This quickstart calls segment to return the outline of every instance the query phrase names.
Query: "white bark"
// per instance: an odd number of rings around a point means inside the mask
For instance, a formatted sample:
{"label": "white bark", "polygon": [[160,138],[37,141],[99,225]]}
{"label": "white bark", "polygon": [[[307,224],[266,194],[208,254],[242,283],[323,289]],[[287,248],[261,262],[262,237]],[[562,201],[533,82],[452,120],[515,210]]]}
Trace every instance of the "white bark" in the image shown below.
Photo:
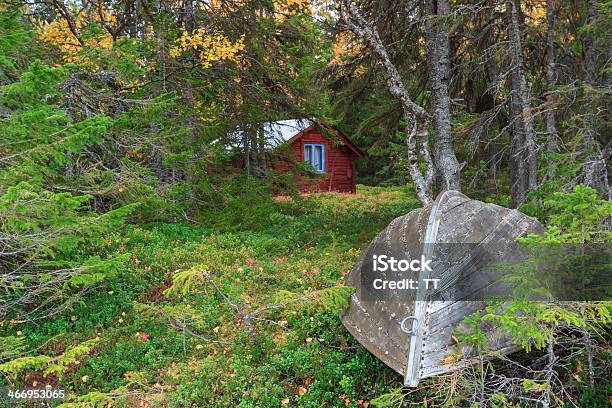
{"label": "white bark", "polygon": [[[375,27],[367,21],[350,1],[344,0],[340,11],[348,27],[361,38],[366,41],[383,66],[387,79],[387,85],[391,94],[401,101],[406,123],[406,140],[408,151],[409,170],[419,199],[423,205],[431,204],[433,200],[431,191],[435,173],[435,169],[430,152],[427,131],[429,116],[424,108],[414,103],[402,82],[398,69],[392,61]],[[419,168],[419,162],[417,152],[417,135],[420,140],[420,155],[426,166],[424,175]]]}

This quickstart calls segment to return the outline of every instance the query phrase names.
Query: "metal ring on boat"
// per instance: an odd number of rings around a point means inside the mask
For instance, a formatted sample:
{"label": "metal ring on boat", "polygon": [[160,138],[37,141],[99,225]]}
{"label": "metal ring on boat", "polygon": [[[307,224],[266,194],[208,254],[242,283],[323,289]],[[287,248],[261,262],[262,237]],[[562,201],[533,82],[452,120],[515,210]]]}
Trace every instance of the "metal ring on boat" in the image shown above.
{"label": "metal ring on boat", "polygon": [[[402,332],[410,334],[415,335],[419,324],[419,321],[417,317],[412,315],[406,317],[401,321],[400,326]],[[413,330],[408,330],[407,326],[406,328],[406,322],[409,320],[413,320],[412,329]]]}

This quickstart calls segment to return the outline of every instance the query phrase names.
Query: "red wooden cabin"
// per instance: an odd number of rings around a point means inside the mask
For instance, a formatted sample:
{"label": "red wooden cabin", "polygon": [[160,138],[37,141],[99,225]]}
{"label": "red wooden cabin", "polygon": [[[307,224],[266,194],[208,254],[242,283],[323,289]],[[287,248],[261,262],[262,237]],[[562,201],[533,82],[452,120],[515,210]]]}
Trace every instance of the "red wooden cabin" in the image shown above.
{"label": "red wooden cabin", "polygon": [[[364,155],[344,134],[331,126],[315,124],[307,120],[286,120],[267,124],[264,131],[268,137],[276,145],[275,152],[280,152],[272,156],[271,167],[280,173],[293,172],[295,176],[294,181],[300,190],[304,192],[326,192],[330,191],[356,193],[356,159]],[[296,167],[296,162],[307,162],[310,166],[306,167],[309,171],[301,171]]]}

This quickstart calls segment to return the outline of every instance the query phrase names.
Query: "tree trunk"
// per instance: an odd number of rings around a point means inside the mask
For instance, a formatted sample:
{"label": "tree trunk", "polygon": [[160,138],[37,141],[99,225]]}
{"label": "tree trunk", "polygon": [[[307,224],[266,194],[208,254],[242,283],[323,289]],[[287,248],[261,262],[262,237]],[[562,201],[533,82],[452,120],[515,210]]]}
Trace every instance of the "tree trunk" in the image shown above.
{"label": "tree trunk", "polygon": [[[527,191],[537,188],[537,150],[533,116],[530,104],[530,93],[526,78],[522,53],[522,43],[519,19],[520,1],[510,0],[507,3],[509,24],[508,33],[512,67],[511,68],[511,79],[513,114],[512,122],[517,126],[513,126],[517,132],[512,133],[522,133],[522,140],[516,139],[516,134],[512,136],[514,149],[511,146],[511,160],[521,161],[526,160],[526,166],[522,163],[516,163],[518,179],[513,180],[513,187],[522,190],[520,179],[524,176],[527,183]],[[522,191],[517,191],[513,196],[513,201],[515,194],[518,201],[514,204],[518,205],[524,200],[524,195]]]}
{"label": "tree trunk", "polygon": [[[192,151],[187,160],[187,168],[185,178],[191,187],[189,191],[190,199],[194,199],[196,195],[196,189],[194,186],[194,176],[197,170],[196,165],[197,159],[199,155],[198,134],[196,127],[195,104],[195,97],[193,91],[193,86],[191,78],[187,77],[183,82],[184,90],[183,96],[187,111],[184,120],[184,128],[189,131],[191,138],[192,146],[191,144]],[[185,28],[188,33],[192,34],[195,28],[195,22],[193,0],[187,0],[185,3]],[[188,56],[190,72],[195,67],[196,63],[194,50],[190,50]]]}
{"label": "tree trunk", "polygon": [[[185,118],[185,126],[191,131],[194,144],[197,140],[195,129],[195,120],[194,107],[195,103],[191,78],[187,78],[184,82],[184,93],[185,101],[187,105],[188,113]],[[192,35],[195,29],[195,18],[194,13],[193,0],[187,0],[185,3],[185,28],[188,34]],[[191,70],[196,66],[195,53],[191,48],[188,53],[189,67]]]}
{"label": "tree trunk", "polygon": [[[556,357],[554,351],[554,344],[552,340],[547,343],[547,349],[548,363],[545,370],[545,379],[547,387],[544,394],[543,408],[549,408],[551,403],[551,393],[552,383],[554,371],[554,366],[556,361]],[[554,330],[554,327],[551,329]]]}
{"label": "tree trunk", "polygon": [[[590,101],[587,101],[586,106],[584,139],[583,142],[584,149],[587,155],[583,165],[583,172],[584,184],[603,192],[609,200],[612,200],[612,190],[608,178],[607,164],[598,145],[594,109]],[[584,62],[585,78],[585,83],[594,88],[597,84],[597,62],[594,37],[592,33],[592,25],[594,24],[597,13],[596,4],[596,0],[588,0],[587,7],[587,19],[586,24],[591,29],[587,35],[585,43],[585,58]]]}
{"label": "tree trunk", "polygon": [[243,131],[242,139],[244,159],[244,165],[248,175],[250,175],[251,171],[251,151],[250,153],[251,148],[250,139],[248,131]]}
{"label": "tree trunk", "polygon": [[593,360],[593,351],[591,339],[590,334],[587,329],[584,329],[583,334],[583,341],[587,355],[587,360],[589,380],[590,389],[594,388],[595,376],[595,370]]}
{"label": "tree trunk", "polygon": [[[418,198],[423,205],[430,205],[433,201],[431,188],[435,173],[435,168],[430,154],[427,131],[429,117],[424,108],[414,103],[402,82],[397,68],[391,59],[374,25],[367,21],[350,1],[346,0],[340,3],[344,6],[340,11],[343,16],[348,27],[357,35],[367,42],[381,63],[387,78],[387,84],[390,93],[401,102],[406,124],[405,129],[408,154],[409,171],[414,184]],[[417,136],[420,141],[420,154],[425,164],[425,173],[420,171],[417,151]]]}
{"label": "tree trunk", "polygon": [[261,178],[264,179],[267,177],[267,168],[266,145],[266,137],[264,133],[264,129],[260,126],[258,128],[259,156],[261,174]]}
{"label": "tree trunk", "polygon": [[448,13],[449,6],[447,0],[428,0],[428,16],[426,22],[426,45],[429,73],[429,82],[431,94],[431,102],[435,140],[433,152],[440,190],[460,190],[460,174],[462,166],[458,162],[453,149],[453,133],[451,123],[451,99],[449,93],[449,84],[451,75],[450,68],[450,56],[449,37],[447,25],[444,19]]}
{"label": "tree trunk", "polygon": [[[554,88],[556,84],[556,73],[554,43],[554,33],[555,15],[556,11],[552,0],[546,0],[547,27],[546,48],[546,79],[547,91],[546,100],[548,105],[545,115],[545,119],[547,131],[547,149],[550,154],[558,151],[558,132],[556,126],[556,122],[554,104]],[[554,171],[550,168],[547,175],[548,179],[554,176]]]}
{"label": "tree trunk", "polygon": [[[509,174],[511,182],[511,205],[514,209],[524,202],[528,188],[526,173],[526,165],[523,152],[525,136],[523,122],[517,119],[521,113],[521,107],[516,94],[512,94],[510,98],[511,125],[510,128],[509,166]],[[515,75],[511,73],[511,83],[516,81]]]}
{"label": "tree trunk", "polygon": [[[586,38],[585,43],[585,58],[584,62],[585,80],[590,85],[594,85],[596,81],[596,58],[593,35],[589,33]],[[596,0],[588,0],[587,7],[587,15],[586,24],[591,29],[596,17]]]}
{"label": "tree trunk", "polygon": [[251,169],[253,173],[258,178],[260,174],[260,162],[258,138],[258,124],[251,124],[249,127],[249,139],[250,149],[249,151],[251,156],[250,159]]}

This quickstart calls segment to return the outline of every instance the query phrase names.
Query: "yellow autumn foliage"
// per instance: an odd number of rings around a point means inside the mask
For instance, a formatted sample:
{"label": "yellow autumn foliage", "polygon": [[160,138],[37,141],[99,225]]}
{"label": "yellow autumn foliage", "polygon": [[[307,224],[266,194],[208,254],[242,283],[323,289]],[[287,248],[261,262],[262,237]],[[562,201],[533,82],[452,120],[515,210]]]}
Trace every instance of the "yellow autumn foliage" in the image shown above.
{"label": "yellow autumn foliage", "polygon": [[310,5],[313,2],[310,0],[273,0],[274,10],[278,13],[290,15],[296,14],[302,12],[308,12]]}
{"label": "yellow autumn foliage", "polygon": [[74,32],[78,34],[86,32],[92,21],[98,23],[104,22],[105,24],[114,25],[116,21],[116,17],[107,11],[103,10],[101,12],[94,15],[91,20],[85,15],[81,13],[74,17],[74,31],[72,30],[67,20],[63,18],[48,23],[39,21],[36,28],[37,33],[39,38],[45,42],[57,46],[61,52],[64,62],[76,62],[88,65],[93,64],[89,58],[80,54],[84,46],[100,49],[111,49],[113,46],[113,39],[111,35],[105,32],[95,36],[89,35],[85,35],[77,37]]}
{"label": "yellow autumn foliage", "polygon": [[175,46],[170,49],[170,56],[175,58],[191,50],[198,52],[200,64],[205,68],[211,67],[213,62],[226,60],[231,61],[237,61],[240,53],[244,48],[244,36],[242,36],[234,43],[222,34],[208,34],[205,29],[199,28],[190,33],[186,31],[182,33]]}
{"label": "yellow autumn foliage", "polygon": [[340,64],[345,57],[353,57],[361,53],[365,49],[362,43],[356,40],[356,39],[352,33],[347,31],[343,31],[338,34],[336,38],[336,42],[334,45],[333,52],[334,56],[331,61],[332,64]]}

